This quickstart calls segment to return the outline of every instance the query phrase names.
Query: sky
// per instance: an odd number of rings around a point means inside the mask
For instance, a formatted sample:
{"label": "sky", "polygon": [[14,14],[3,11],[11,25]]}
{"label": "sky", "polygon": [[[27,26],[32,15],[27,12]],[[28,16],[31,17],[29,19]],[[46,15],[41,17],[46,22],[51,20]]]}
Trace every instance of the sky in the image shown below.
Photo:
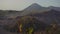
{"label": "sky", "polygon": [[44,7],[53,6],[60,7],[60,0],[0,0],[0,10],[22,10],[26,8],[31,5],[31,4],[36,3]]}

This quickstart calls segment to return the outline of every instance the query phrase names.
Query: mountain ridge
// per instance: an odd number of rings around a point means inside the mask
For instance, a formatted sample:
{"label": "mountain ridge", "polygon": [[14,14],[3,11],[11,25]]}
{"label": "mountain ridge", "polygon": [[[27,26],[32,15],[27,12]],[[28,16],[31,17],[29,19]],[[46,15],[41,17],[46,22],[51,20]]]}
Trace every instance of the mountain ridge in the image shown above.
{"label": "mountain ridge", "polygon": [[26,15],[35,13],[39,13],[47,11],[50,11],[52,9],[60,11],[60,7],[56,7],[52,6],[46,7],[40,6],[39,4],[35,3],[31,5],[23,10],[24,12],[21,13],[21,16],[25,16]]}

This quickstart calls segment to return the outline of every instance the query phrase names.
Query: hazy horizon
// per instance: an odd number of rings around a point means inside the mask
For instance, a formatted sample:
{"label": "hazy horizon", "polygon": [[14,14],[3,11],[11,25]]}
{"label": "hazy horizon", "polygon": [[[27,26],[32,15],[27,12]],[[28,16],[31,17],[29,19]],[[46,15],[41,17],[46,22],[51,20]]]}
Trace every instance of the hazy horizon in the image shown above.
{"label": "hazy horizon", "polygon": [[31,4],[36,3],[44,7],[53,6],[60,7],[60,0],[0,0],[0,10],[22,10],[26,8],[31,5]]}

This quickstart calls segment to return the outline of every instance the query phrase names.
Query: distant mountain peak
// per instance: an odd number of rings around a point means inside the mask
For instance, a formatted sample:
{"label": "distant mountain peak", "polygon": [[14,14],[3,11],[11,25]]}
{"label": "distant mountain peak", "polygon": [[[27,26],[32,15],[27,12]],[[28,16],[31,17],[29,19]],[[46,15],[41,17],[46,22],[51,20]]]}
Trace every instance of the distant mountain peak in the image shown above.
{"label": "distant mountain peak", "polygon": [[41,6],[39,4],[35,3],[34,3],[30,6]]}
{"label": "distant mountain peak", "polygon": [[22,11],[25,11],[20,15],[26,15],[31,13],[32,14],[38,12],[36,13],[42,12],[40,11],[44,9],[45,11],[45,7],[43,7],[36,3],[34,3],[28,7]]}
{"label": "distant mountain peak", "polygon": [[30,5],[30,7],[43,7],[38,4],[36,3],[32,3],[34,4]]}
{"label": "distant mountain peak", "polygon": [[34,10],[39,10],[43,7],[39,5],[40,4],[34,3],[28,7],[25,9],[24,8],[24,12],[25,10],[29,11]]}
{"label": "distant mountain peak", "polygon": [[33,3],[33,5],[39,5],[37,3]]}

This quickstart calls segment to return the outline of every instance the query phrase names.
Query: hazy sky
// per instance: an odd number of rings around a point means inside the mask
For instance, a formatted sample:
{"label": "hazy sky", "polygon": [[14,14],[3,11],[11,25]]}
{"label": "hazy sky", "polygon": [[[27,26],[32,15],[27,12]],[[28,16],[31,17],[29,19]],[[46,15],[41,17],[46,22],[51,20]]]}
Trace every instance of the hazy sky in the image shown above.
{"label": "hazy sky", "polygon": [[0,0],[0,9],[7,10],[22,10],[34,3],[36,3],[42,6],[46,6],[44,7],[51,6],[55,6],[60,7],[60,0]]}

